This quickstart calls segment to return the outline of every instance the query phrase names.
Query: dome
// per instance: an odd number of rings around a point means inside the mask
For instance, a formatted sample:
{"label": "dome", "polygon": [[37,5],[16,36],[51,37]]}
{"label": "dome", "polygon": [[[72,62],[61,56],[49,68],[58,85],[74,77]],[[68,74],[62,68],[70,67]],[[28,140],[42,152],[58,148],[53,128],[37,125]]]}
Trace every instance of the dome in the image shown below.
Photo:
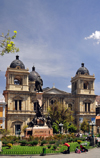
{"label": "dome", "polygon": [[25,69],[25,67],[22,61],[19,60],[19,56],[17,54],[16,59],[17,60],[15,60],[10,64],[10,68],[17,68],[15,67],[20,66],[21,69]]}
{"label": "dome", "polygon": [[89,76],[89,72],[87,68],[85,66],[84,68],[84,63],[82,63],[80,68],[77,70],[76,74],[88,74]]}
{"label": "dome", "polygon": [[40,78],[40,75],[35,71],[35,67],[33,65],[32,70],[29,75],[29,80],[32,81],[36,81],[39,76]]}

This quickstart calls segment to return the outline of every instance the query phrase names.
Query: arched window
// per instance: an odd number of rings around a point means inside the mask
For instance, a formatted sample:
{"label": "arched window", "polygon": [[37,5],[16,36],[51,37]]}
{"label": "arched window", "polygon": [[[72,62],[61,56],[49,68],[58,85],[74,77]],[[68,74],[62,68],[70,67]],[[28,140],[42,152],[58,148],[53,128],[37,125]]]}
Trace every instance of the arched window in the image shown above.
{"label": "arched window", "polygon": [[72,109],[72,104],[68,104],[68,107],[71,111]]}
{"label": "arched window", "polygon": [[88,82],[84,82],[84,89],[88,89]]}
{"label": "arched window", "polygon": [[85,112],[90,112],[90,103],[85,103]]}
{"label": "arched window", "polygon": [[17,85],[22,85],[22,78],[20,76],[16,76],[14,79],[14,84]]}
{"label": "arched window", "polygon": [[50,102],[52,105],[56,103],[56,100],[51,100]]}

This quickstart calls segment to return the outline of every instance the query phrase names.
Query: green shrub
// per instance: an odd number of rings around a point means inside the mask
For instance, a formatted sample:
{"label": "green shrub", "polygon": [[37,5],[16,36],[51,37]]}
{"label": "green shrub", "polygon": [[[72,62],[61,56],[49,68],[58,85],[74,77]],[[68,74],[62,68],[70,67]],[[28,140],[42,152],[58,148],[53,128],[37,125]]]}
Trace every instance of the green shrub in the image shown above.
{"label": "green shrub", "polygon": [[48,149],[52,148],[51,147],[50,143],[48,146],[47,144]]}
{"label": "green shrub", "polygon": [[53,149],[56,150],[57,149],[57,145],[53,145]]}
{"label": "green shrub", "polygon": [[29,143],[25,140],[22,140],[21,142],[20,140],[21,146],[24,146]]}
{"label": "green shrub", "polygon": [[38,141],[36,140],[32,140],[34,141],[31,141],[27,144],[32,144],[30,145],[34,146],[38,144]]}
{"label": "green shrub", "polygon": [[77,142],[78,138],[76,138],[78,137],[74,138],[74,141]]}
{"label": "green shrub", "polygon": [[74,142],[77,140],[74,138],[73,141]]}
{"label": "green shrub", "polygon": [[12,144],[14,144],[14,141],[12,140],[9,142]]}
{"label": "green shrub", "polygon": [[42,146],[48,142],[45,140],[44,139],[41,143],[41,147]]}
{"label": "green shrub", "polygon": [[49,144],[55,144],[55,140],[51,140],[53,141],[49,141]]}
{"label": "green shrub", "polygon": [[5,139],[3,142],[2,140],[2,143],[5,147],[8,143]]}
{"label": "green shrub", "polygon": [[67,138],[70,139],[71,135],[69,134],[67,134]]}
{"label": "green shrub", "polygon": [[58,141],[60,140],[56,141],[56,145],[59,146],[60,145],[60,141]]}

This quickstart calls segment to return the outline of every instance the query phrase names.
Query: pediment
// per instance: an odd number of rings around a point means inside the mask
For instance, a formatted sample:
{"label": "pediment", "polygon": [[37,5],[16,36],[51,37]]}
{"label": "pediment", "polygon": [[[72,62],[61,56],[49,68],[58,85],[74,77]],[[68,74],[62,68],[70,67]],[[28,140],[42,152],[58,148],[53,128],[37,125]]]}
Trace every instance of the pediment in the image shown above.
{"label": "pediment", "polygon": [[19,96],[16,96],[12,99],[15,100],[23,100],[23,98],[18,95]]}
{"label": "pediment", "polygon": [[56,88],[52,88],[43,92],[46,94],[63,94],[68,93],[63,91],[62,91]]}
{"label": "pediment", "polygon": [[94,102],[90,99],[86,99],[82,102],[85,103],[91,103]]}
{"label": "pediment", "polygon": [[23,121],[21,120],[16,120],[12,121],[12,123],[23,123]]}

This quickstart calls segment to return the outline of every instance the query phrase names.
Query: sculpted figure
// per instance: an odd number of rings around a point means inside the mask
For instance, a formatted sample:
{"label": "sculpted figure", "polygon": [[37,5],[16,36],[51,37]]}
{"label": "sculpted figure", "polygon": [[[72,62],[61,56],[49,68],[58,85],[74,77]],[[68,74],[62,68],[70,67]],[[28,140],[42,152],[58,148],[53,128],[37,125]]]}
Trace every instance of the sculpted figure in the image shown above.
{"label": "sculpted figure", "polygon": [[51,127],[51,118],[48,114],[47,121],[47,125],[50,129]]}
{"label": "sculpted figure", "polygon": [[40,108],[39,101],[37,101],[36,114],[32,121],[28,123],[27,122],[28,127],[34,127],[34,125],[37,125],[37,119],[41,120],[41,122],[42,120],[44,125],[45,119],[43,115],[43,110],[44,102]]}
{"label": "sculpted figure", "polygon": [[39,92],[43,92],[42,88],[43,84],[43,81],[39,75],[35,83],[35,90],[37,90]]}

